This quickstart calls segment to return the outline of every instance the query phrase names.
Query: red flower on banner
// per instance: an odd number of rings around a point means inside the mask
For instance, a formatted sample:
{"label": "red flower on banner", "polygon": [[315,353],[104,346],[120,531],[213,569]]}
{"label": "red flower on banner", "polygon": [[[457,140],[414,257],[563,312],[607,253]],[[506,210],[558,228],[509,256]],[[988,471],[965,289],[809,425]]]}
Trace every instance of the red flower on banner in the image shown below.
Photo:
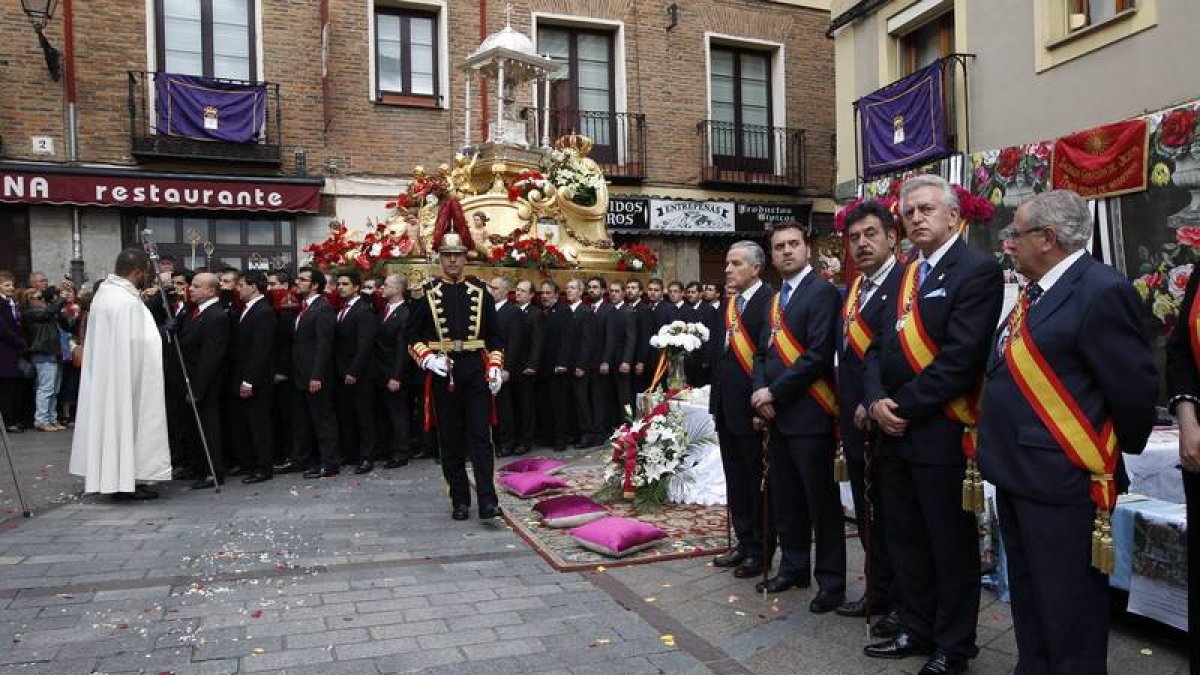
{"label": "red flower on banner", "polygon": [[1197,112],[1189,108],[1179,108],[1168,114],[1163,120],[1160,127],[1160,141],[1165,147],[1178,148],[1189,146],[1194,139],[1197,116]]}
{"label": "red flower on banner", "polygon": [[1009,147],[1002,150],[997,162],[996,172],[1008,179],[1013,177],[1019,168],[1022,158],[1022,153],[1020,147]]}

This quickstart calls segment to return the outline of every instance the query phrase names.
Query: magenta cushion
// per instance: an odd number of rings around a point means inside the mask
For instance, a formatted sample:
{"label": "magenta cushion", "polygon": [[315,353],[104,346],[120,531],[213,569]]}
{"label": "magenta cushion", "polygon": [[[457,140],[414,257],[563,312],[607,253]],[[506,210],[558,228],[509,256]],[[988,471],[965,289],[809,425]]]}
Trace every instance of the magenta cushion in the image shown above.
{"label": "magenta cushion", "polygon": [[570,533],[580,545],[590,550],[614,557],[619,557],[645,549],[667,536],[664,531],[652,525],[628,518],[610,516],[596,520],[585,525],[572,529]]}
{"label": "magenta cushion", "polygon": [[605,516],[607,511],[604,507],[586,496],[574,495],[562,495],[544,500],[536,504],[532,509],[540,514],[543,522],[550,527],[558,528],[579,526]]}
{"label": "magenta cushion", "polygon": [[548,491],[567,487],[567,483],[563,479],[543,473],[530,472],[528,473],[513,473],[501,475],[497,481],[510,492],[522,498],[528,498],[536,496]]}
{"label": "magenta cushion", "polygon": [[516,460],[500,468],[499,473],[516,473],[539,472],[549,474],[555,473],[565,465],[565,462],[555,459],[543,457],[532,457]]}

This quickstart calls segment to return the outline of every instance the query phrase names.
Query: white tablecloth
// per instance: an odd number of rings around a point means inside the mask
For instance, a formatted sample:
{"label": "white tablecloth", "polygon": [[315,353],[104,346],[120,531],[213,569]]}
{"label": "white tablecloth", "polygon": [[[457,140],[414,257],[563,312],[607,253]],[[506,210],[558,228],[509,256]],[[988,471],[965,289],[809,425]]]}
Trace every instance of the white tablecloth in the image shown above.
{"label": "white tablecloth", "polygon": [[1159,427],[1154,429],[1142,454],[1138,455],[1124,454],[1125,466],[1130,479],[1129,492],[1143,495],[1159,500],[1179,504],[1185,503],[1181,471],[1177,467],[1179,463],[1178,445],[1179,441],[1178,427]]}
{"label": "white tablecloth", "polygon": [[[676,474],[668,485],[668,500],[673,503],[709,505],[724,505],[726,501],[726,484],[714,422],[708,410],[707,398],[691,402],[681,402],[677,404],[684,415],[685,426],[692,441],[686,461],[689,467]],[[696,443],[696,439],[707,439]]]}

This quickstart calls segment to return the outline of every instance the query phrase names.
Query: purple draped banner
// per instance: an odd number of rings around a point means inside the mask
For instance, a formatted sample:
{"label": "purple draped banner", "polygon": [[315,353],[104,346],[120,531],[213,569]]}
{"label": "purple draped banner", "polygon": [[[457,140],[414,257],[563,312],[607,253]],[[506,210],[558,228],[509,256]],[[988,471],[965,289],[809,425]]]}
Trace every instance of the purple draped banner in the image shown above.
{"label": "purple draped banner", "polygon": [[257,142],[265,119],[266,109],[266,84],[236,84],[194,76],[164,73],[157,73],[156,80],[157,133],[194,139],[240,143]]}
{"label": "purple draped banner", "polygon": [[858,102],[860,131],[863,147],[862,173],[864,178],[868,179],[940,158],[951,153],[944,127],[942,74],[943,62],[939,61],[861,98]]}

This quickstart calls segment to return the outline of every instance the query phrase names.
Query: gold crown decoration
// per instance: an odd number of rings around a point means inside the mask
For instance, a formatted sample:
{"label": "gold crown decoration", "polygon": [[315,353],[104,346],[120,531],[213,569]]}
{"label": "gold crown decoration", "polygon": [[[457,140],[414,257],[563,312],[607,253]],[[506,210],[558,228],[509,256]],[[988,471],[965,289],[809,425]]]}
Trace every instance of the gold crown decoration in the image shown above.
{"label": "gold crown decoration", "polygon": [[560,137],[555,141],[555,149],[574,149],[580,157],[586,157],[590,152],[594,145],[593,139],[583,134],[571,133]]}
{"label": "gold crown decoration", "polygon": [[443,236],[437,251],[439,254],[446,253],[466,253],[468,249],[459,234],[455,232],[446,232]]}
{"label": "gold crown decoration", "polygon": [[210,105],[203,108],[203,113],[204,117],[216,119],[219,115],[219,109],[215,106]]}

